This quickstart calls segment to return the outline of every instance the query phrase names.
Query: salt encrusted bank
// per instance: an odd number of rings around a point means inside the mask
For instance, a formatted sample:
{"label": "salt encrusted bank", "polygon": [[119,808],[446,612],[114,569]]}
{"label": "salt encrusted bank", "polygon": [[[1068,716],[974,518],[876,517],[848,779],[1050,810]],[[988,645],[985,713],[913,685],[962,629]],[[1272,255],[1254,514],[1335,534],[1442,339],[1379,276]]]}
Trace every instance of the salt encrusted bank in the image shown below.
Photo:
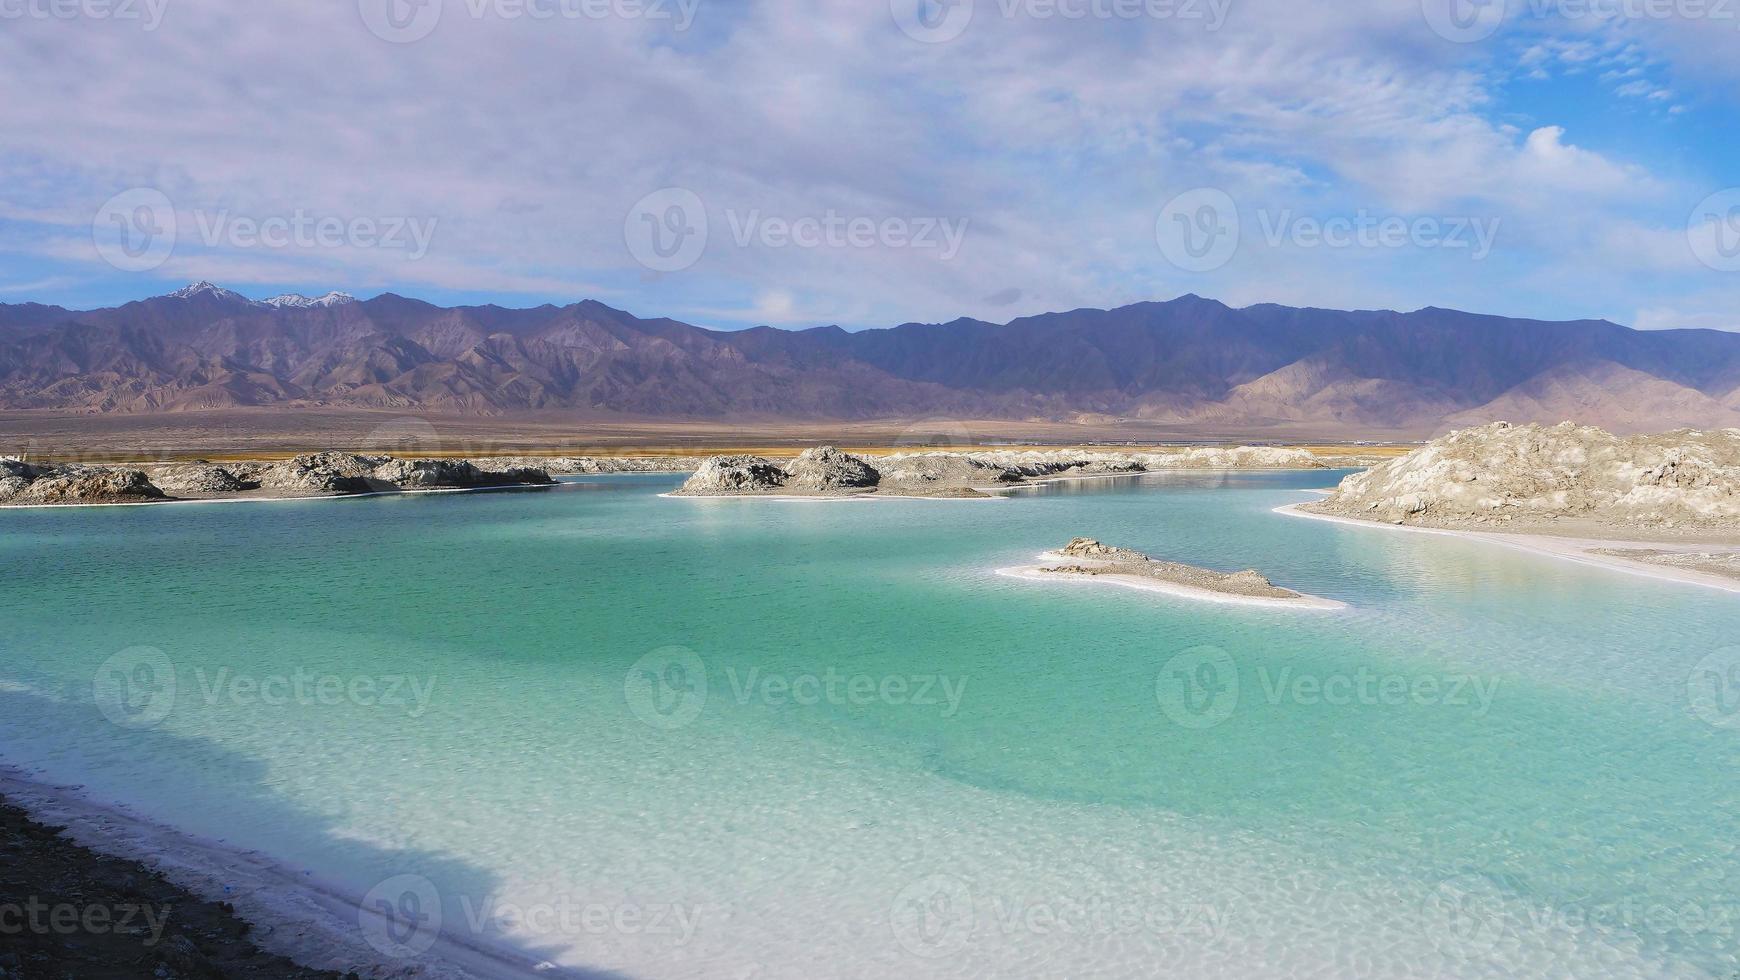
{"label": "salt encrusted bank", "polygon": [[1041,565],[999,569],[998,575],[1031,580],[1057,580],[1107,584],[1208,601],[1298,609],[1333,610],[1346,608],[1344,603],[1278,587],[1256,570],[1227,573],[1154,558],[1132,550],[1108,546],[1090,538],[1077,537],[1060,551],[1040,554]]}
{"label": "salt encrusted bank", "polygon": [[825,446],[810,449],[785,465],[761,456],[731,455],[709,457],[673,496],[857,497],[862,496],[972,498],[1049,481],[1140,474],[1157,471],[1199,469],[1322,469],[1351,461],[1326,459],[1304,449],[1267,447],[1203,448],[1151,453],[1124,453],[1068,450],[1046,451],[918,452],[861,457]]}

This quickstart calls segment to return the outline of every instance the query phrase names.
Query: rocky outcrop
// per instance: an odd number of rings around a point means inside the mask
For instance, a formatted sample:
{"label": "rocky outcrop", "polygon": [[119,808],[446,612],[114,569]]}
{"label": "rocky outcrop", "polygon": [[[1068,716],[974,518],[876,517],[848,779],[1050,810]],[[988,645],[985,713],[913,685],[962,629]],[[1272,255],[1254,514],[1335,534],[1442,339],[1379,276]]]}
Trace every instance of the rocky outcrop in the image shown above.
{"label": "rocky outcrop", "polygon": [[346,452],[328,451],[299,456],[287,461],[268,466],[260,473],[259,484],[264,489],[306,494],[344,494],[366,492],[376,488],[369,482],[376,467],[388,461],[388,457],[378,456],[367,457]]}
{"label": "rocky outcrop", "polygon": [[5,478],[9,495],[0,499],[12,504],[73,504],[146,502],[165,499],[164,493],[154,485],[141,469],[68,465],[44,469],[33,467],[34,477],[26,482],[20,474]]}
{"label": "rocky outcrop", "polygon": [[862,459],[842,452],[831,446],[823,446],[806,451],[785,468],[788,478],[788,485],[796,489],[816,492],[847,491],[875,487],[881,480],[879,472]]}
{"label": "rocky outcrop", "polygon": [[1112,547],[1090,538],[1079,537],[1071,540],[1060,553],[1068,557],[1108,561],[1148,561],[1148,556],[1131,550]]}
{"label": "rocky outcrop", "polygon": [[481,470],[494,471],[521,469],[540,470],[550,474],[590,475],[594,474],[691,472],[696,470],[699,460],[687,457],[673,457],[523,456],[473,458],[469,461]]}
{"label": "rocky outcrop", "polygon": [[339,452],[323,452],[276,463],[239,463],[221,467],[204,462],[160,465],[150,473],[136,469],[71,465],[47,467],[0,459],[0,504],[144,502],[191,498],[218,498],[260,490],[260,496],[312,496],[433,489],[475,489],[520,486],[545,486],[554,482],[543,469],[524,467],[485,469],[463,460],[404,460]]}
{"label": "rocky outcrop", "polygon": [[678,493],[684,495],[748,495],[774,492],[821,496],[875,493],[884,496],[968,497],[984,495],[982,488],[1012,487],[1039,481],[1077,477],[1140,474],[1155,469],[1204,468],[1324,468],[1328,463],[1307,450],[1247,446],[1236,449],[1201,449],[1156,453],[1116,453],[1077,450],[896,453],[864,459],[826,446],[807,451],[783,467],[761,457],[723,456],[708,459]]}
{"label": "rocky outcrop", "polygon": [[526,467],[517,467],[505,470],[483,470],[467,460],[389,460],[374,468],[370,476],[375,483],[385,482],[399,489],[462,489],[520,485],[547,485],[554,482],[545,470]]}
{"label": "rocky outcrop", "polygon": [[1657,435],[1619,437],[1598,428],[1565,423],[1555,426],[1515,426],[1501,422],[1448,434],[1411,453],[1345,479],[1332,495],[1301,510],[1384,521],[1449,527],[1499,525],[1571,519],[1626,526],[1703,526],[1740,527],[1740,428],[1713,431],[1683,430]]}
{"label": "rocky outcrop", "polygon": [[151,475],[152,482],[166,493],[173,495],[200,495],[229,493],[258,488],[258,481],[245,481],[227,468],[207,464],[183,464],[158,468]]}
{"label": "rocky outcrop", "polygon": [[763,493],[782,489],[789,478],[785,470],[766,458],[748,455],[713,456],[705,461],[676,493],[686,495],[726,495]]}

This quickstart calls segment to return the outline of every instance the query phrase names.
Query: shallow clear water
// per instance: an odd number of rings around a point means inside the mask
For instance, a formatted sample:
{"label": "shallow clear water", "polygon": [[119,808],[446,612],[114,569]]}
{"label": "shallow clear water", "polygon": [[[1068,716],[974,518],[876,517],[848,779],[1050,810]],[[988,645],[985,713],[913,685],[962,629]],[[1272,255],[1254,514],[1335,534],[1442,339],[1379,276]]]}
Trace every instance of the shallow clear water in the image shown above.
{"label": "shallow clear water", "polygon": [[[1730,976],[1740,969],[1740,712],[1723,695],[1740,693],[1739,606],[1729,594],[1592,569],[1464,540],[1327,524],[1272,514],[1333,475],[1183,474],[1060,485],[998,501],[795,502],[661,499],[676,477],[601,477],[546,491],[263,504],[0,512],[0,757],[181,828],[267,853],[358,894],[429,889],[447,935],[510,944],[579,970],[629,977],[944,976]],[[1279,583],[1351,604],[1337,613],[1255,609],[992,574],[1079,534],[1216,569],[1259,568]]]}

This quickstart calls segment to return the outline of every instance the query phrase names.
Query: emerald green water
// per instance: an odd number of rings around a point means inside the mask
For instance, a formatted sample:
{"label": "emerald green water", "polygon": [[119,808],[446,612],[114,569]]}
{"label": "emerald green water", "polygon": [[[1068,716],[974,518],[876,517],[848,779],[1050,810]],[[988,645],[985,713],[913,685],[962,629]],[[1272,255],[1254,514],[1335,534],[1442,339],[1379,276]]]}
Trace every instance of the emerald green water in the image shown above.
{"label": "emerald green water", "polygon": [[[570,968],[626,976],[1523,976],[1728,976],[1740,969],[1739,721],[1722,695],[1740,694],[1733,595],[1572,565],[1474,542],[1307,521],[1271,513],[1334,474],[1174,474],[1056,486],[998,501],[799,502],[662,499],[676,477],[603,477],[546,491],[263,504],[0,512],[0,758],[186,831],[262,852],[358,896],[405,874],[434,888],[447,935],[535,952]],[[1258,609],[993,574],[1079,534],[1216,569],[1259,568],[1280,584],[1349,603],[1342,613]],[[484,916],[474,911],[578,907],[593,917]]]}

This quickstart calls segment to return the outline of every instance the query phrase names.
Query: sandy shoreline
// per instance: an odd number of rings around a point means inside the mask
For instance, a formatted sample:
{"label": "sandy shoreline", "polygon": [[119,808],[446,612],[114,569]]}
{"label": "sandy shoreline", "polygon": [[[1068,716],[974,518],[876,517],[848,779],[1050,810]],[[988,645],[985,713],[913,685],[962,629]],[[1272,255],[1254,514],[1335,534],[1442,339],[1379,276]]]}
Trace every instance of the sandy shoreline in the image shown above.
{"label": "sandy shoreline", "polygon": [[995,569],[995,575],[1028,581],[1051,582],[1094,583],[1222,604],[1306,611],[1335,611],[1348,609],[1347,603],[1296,592],[1297,598],[1276,598],[1236,594],[1143,576],[1118,574],[1068,575],[1051,573],[1046,570],[1061,563],[1081,563],[1081,559],[1073,558],[1058,552],[1046,552],[1036,556],[1043,565],[1017,566]]}
{"label": "sandy shoreline", "polygon": [[413,958],[395,960],[370,946],[360,927],[361,898],[340,887],[278,863],[262,854],[190,835],[90,797],[82,788],[51,784],[11,765],[0,763],[0,795],[39,822],[65,827],[68,839],[97,853],[142,862],[201,899],[231,903],[239,917],[256,927],[249,937],[263,949],[310,968],[356,973],[369,978],[418,976],[430,980],[516,980],[570,976],[571,972],[519,953],[482,942],[467,942],[443,931],[428,952]]}
{"label": "sandy shoreline", "polygon": [[1701,586],[1740,594],[1740,580],[1714,574],[1644,562],[1613,555],[1595,554],[1598,550],[1636,548],[1640,545],[1669,552],[1687,553],[1696,551],[1697,546],[1683,541],[1675,542],[1618,540],[1522,533],[1512,533],[1398,525],[1305,511],[1297,503],[1274,508],[1276,514],[1374,529],[1441,535],[1486,542],[1534,554],[1557,558],[1588,566],[1671,582]]}

